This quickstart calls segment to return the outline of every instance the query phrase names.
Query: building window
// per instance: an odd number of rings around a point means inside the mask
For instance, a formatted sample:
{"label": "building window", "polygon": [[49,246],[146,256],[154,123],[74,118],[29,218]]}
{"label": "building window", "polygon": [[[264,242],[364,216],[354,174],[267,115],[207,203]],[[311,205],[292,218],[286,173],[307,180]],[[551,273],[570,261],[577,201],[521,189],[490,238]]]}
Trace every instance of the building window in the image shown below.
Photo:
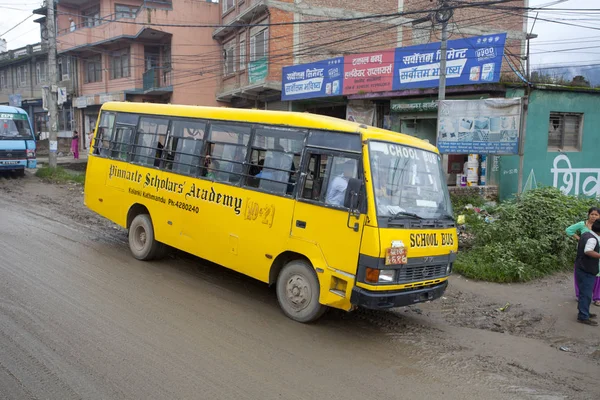
{"label": "building window", "polygon": [[118,79],[128,77],[130,76],[130,58],[129,49],[125,49],[118,52],[113,53],[111,57],[111,79]]}
{"label": "building window", "polygon": [[5,71],[1,71],[3,72],[0,72],[0,88],[2,89],[6,88],[6,76]]}
{"label": "building window", "polygon": [[116,4],[115,7],[115,11],[116,19],[131,18],[135,18],[139,9],[140,8],[129,5],[124,5]]}
{"label": "building window", "polygon": [[100,10],[99,6],[96,6],[89,8],[82,11],[83,26],[87,27],[92,27],[100,25],[101,22],[100,17]]}
{"label": "building window", "polygon": [[61,109],[63,110],[59,110],[58,116],[59,120],[59,125],[58,127],[59,131],[67,131],[67,132],[72,130],[72,110],[70,109]]}
{"label": "building window", "polygon": [[235,7],[235,0],[220,0],[222,1],[223,9],[223,14],[224,14]]}
{"label": "building window", "polygon": [[70,60],[69,56],[64,58],[60,58],[58,61],[58,71],[60,79],[64,81],[70,79]]}
{"label": "building window", "polygon": [[581,151],[581,142],[583,119],[583,113],[569,113],[551,112],[549,122],[548,145],[548,150],[577,151]]}
{"label": "building window", "polygon": [[240,40],[239,59],[240,63],[239,67],[241,71],[246,69],[246,41],[244,40]]}
{"label": "building window", "polygon": [[27,86],[28,66],[26,65],[22,65],[17,68],[17,86],[19,87],[23,87]]}
{"label": "building window", "polygon": [[224,75],[226,76],[235,73],[235,41],[231,41],[231,42],[224,44]]}
{"label": "building window", "polygon": [[261,59],[267,56],[268,52],[268,29],[265,29],[251,36],[250,41],[250,61],[256,61]]}
{"label": "building window", "polygon": [[36,65],[36,72],[37,84],[40,84],[45,82],[46,81],[47,69],[47,62],[37,62]]}
{"label": "building window", "polygon": [[102,59],[101,55],[98,55],[85,60],[85,83],[100,82],[102,81]]}

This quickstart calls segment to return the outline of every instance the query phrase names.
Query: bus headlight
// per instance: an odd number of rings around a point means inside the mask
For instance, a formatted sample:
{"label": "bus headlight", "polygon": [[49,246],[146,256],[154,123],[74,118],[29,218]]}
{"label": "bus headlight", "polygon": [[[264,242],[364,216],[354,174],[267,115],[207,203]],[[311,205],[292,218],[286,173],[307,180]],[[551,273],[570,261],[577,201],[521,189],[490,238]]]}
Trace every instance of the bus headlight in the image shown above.
{"label": "bus headlight", "polygon": [[395,274],[395,270],[381,270],[379,275],[379,279],[378,282],[381,283],[390,283],[394,281]]}
{"label": "bus headlight", "polygon": [[395,274],[395,270],[382,270],[371,268],[366,268],[366,274],[365,281],[369,283],[390,283],[394,281]]}

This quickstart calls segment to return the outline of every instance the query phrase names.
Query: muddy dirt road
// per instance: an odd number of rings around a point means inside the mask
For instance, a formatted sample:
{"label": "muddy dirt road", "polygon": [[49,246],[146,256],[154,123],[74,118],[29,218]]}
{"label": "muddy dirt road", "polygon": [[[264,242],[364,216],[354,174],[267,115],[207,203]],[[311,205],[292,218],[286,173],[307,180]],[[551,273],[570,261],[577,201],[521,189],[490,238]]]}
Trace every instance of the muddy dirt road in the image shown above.
{"label": "muddy dirt road", "polygon": [[[176,254],[160,262],[145,263],[134,260],[128,252],[125,232],[83,208],[80,185],[50,185],[30,176],[22,179],[0,176],[0,399],[462,399],[591,399],[600,396],[599,329],[573,324],[568,275],[529,285],[505,286],[476,284],[455,276],[446,297],[438,302],[389,312],[328,313],[318,324],[304,325],[288,320],[279,310],[272,288],[188,255]],[[512,304],[505,312],[498,311],[508,300]],[[568,347],[570,352],[558,351],[560,346]]]}

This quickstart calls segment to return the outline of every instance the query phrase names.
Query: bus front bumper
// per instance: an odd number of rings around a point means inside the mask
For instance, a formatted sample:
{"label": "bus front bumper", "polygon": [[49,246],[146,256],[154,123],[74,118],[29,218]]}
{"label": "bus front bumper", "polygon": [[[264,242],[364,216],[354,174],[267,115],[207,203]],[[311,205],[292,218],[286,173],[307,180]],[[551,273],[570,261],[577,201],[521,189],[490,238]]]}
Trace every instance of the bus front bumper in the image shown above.
{"label": "bus front bumper", "polygon": [[366,290],[358,287],[353,287],[351,298],[351,303],[357,306],[370,309],[383,309],[407,306],[436,299],[442,296],[448,286],[448,280],[436,285],[420,289],[405,291],[398,291],[378,292]]}

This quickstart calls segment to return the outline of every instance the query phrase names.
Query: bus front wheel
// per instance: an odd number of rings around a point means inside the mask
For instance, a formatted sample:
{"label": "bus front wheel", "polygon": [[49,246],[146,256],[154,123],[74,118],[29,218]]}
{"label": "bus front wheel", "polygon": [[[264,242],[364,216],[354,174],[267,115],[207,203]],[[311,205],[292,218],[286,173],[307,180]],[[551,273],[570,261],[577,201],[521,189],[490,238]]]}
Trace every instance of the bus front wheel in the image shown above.
{"label": "bus front wheel", "polygon": [[312,322],[320,318],[328,308],[319,303],[319,295],[320,289],[318,279],[314,270],[307,262],[300,260],[293,260],[284,266],[278,277],[276,288],[278,301],[281,308],[288,317],[296,321],[304,323]]}
{"label": "bus front wheel", "polygon": [[133,220],[130,225],[128,238],[130,250],[134,257],[139,260],[148,261],[159,257],[164,251],[164,246],[162,243],[155,241],[154,231],[151,219],[148,214],[138,214]]}

